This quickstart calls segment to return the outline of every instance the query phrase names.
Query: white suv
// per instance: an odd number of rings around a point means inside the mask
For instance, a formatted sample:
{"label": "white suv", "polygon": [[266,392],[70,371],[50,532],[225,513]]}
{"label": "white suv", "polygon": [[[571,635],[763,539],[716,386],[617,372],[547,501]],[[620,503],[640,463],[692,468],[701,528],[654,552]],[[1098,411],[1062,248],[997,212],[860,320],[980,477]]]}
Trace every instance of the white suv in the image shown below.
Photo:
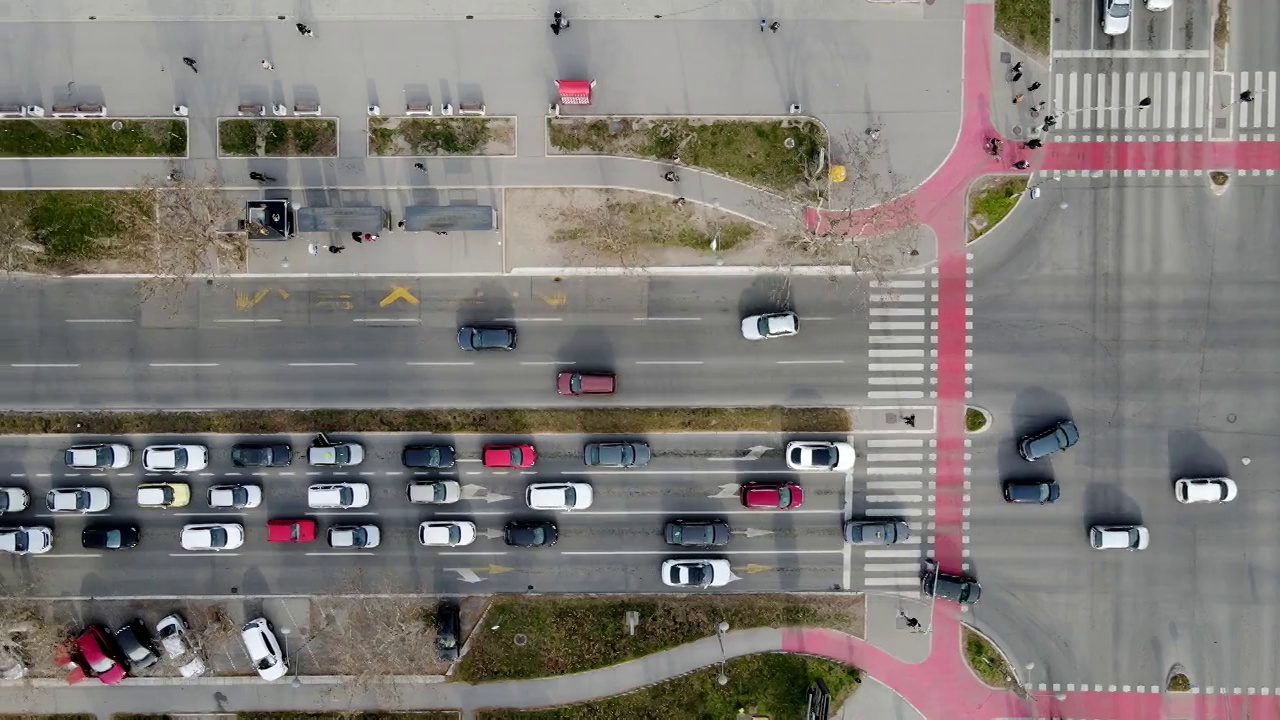
{"label": "white suv", "polygon": [[146,447],[143,454],[143,465],[145,470],[157,472],[187,472],[203,470],[208,466],[209,453],[207,447],[199,445],[158,445]]}
{"label": "white suv", "polygon": [[537,510],[556,510],[567,511],[584,509],[590,506],[593,500],[593,491],[590,484],[575,482],[555,482],[553,483],[535,483],[528,486],[526,492],[526,501],[529,508]]}
{"label": "white suv", "polygon": [[261,678],[268,681],[274,681],[284,676],[288,671],[287,661],[271,625],[265,618],[260,617],[246,623],[242,628],[242,642],[251,661]]}
{"label": "white suv", "polygon": [[119,444],[94,444],[74,446],[65,451],[65,462],[68,467],[79,469],[121,469],[129,466],[131,462],[131,450],[127,445]]}
{"label": "white suv", "polygon": [[367,483],[350,483],[319,484],[308,487],[308,504],[311,509],[344,509],[366,507],[370,501],[370,489]]}

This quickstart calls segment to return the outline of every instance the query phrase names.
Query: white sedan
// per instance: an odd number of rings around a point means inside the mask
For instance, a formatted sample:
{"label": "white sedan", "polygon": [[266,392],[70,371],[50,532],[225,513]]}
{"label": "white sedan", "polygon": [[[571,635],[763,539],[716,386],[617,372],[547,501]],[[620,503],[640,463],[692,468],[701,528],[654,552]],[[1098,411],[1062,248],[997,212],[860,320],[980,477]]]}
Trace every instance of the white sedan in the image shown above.
{"label": "white sedan", "polygon": [[368,484],[359,482],[349,483],[319,484],[308,487],[308,504],[311,509],[344,509],[365,507],[369,504],[371,495]]}
{"label": "white sedan", "polygon": [[477,536],[477,532],[475,524],[469,521],[427,521],[420,524],[419,529],[419,539],[421,544],[425,546],[445,546],[452,547],[469,545],[474,542]]}
{"label": "white sedan", "polygon": [[260,617],[246,623],[242,628],[242,641],[251,662],[262,679],[272,681],[279,679],[288,673],[287,660],[276,637],[274,629],[266,618]]}
{"label": "white sedan", "polygon": [[354,526],[332,526],[327,533],[328,545],[333,548],[354,549],[369,549],[377,547],[380,543],[380,529],[375,525],[370,524]]}
{"label": "white sedan", "polygon": [[856,458],[853,446],[846,442],[822,441],[795,441],[788,444],[786,450],[786,462],[788,469],[799,470],[844,472],[854,469]]}
{"label": "white sedan", "polygon": [[554,483],[535,483],[528,486],[526,492],[526,501],[529,508],[537,510],[552,510],[567,511],[584,509],[590,506],[593,500],[593,490],[589,484],[576,482],[556,482]]}
{"label": "white sedan", "polygon": [[211,487],[208,492],[208,503],[211,508],[230,509],[244,509],[255,508],[261,505],[262,499],[262,492],[261,487],[254,485],[247,485],[235,484],[233,485],[219,485]]}
{"label": "white sedan", "polygon": [[143,465],[145,470],[156,472],[189,472],[203,470],[208,466],[209,454],[207,447],[199,445],[158,445],[145,448],[143,455]]}
{"label": "white sedan", "polygon": [[1128,32],[1130,25],[1132,10],[1130,0],[1104,0],[1102,26],[1104,34],[1111,36],[1119,36]]}
{"label": "white sedan", "polygon": [[674,587],[696,588],[721,587],[736,579],[732,572],[729,561],[724,559],[681,558],[664,561],[661,567],[662,580],[667,586]]}
{"label": "white sedan", "polygon": [[61,488],[50,490],[46,496],[46,504],[49,511],[54,512],[85,513],[100,512],[109,509],[111,498],[108,489],[103,487],[82,487],[80,488]]}
{"label": "white sedan", "polygon": [[1174,488],[1177,501],[1184,504],[1205,503],[1223,503],[1232,501],[1236,498],[1238,491],[1236,483],[1232,479],[1225,477],[1215,477],[1211,478],[1184,478],[1176,480]]}
{"label": "white sedan", "polygon": [[750,340],[771,339],[771,338],[792,336],[798,334],[799,320],[795,312],[788,312],[770,313],[748,316],[741,321],[741,330],[744,338]]}
{"label": "white sedan", "polygon": [[243,525],[234,523],[213,523],[209,524],[193,524],[184,526],[181,531],[181,545],[183,549],[193,551],[212,551],[233,550],[242,546],[245,538],[245,533]]}
{"label": "white sedan", "polygon": [[195,650],[189,638],[189,627],[181,615],[175,613],[162,618],[156,625],[156,634],[167,658],[170,662],[178,665],[180,676],[187,678],[203,675],[206,669],[203,659]]}
{"label": "white sedan", "polygon": [[131,448],[123,444],[94,444],[74,446],[65,451],[65,462],[68,467],[79,469],[121,469],[129,466],[132,459]]}
{"label": "white sedan", "polygon": [[0,528],[0,551],[19,555],[30,554],[42,554],[48,552],[53,546],[53,536],[51,528],[42,526],[31,527],[16,527]]}
{"label": "white sedan", "polygon": [[0,487],[0,513],[9,512],[19,512],[26,509],[30,503],[30,495],[25,489],[17,487]]}

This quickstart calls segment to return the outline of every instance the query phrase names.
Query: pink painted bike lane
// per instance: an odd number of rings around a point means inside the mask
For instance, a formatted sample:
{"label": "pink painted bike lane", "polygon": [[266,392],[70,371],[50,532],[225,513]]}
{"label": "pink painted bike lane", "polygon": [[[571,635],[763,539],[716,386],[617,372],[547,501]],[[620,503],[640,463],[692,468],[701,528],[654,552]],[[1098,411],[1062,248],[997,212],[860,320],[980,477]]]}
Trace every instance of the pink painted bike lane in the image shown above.
{"label": "pink painted bike lane", "polygon": [[1034,162],[1035,169],[1048,171],[1069,170],[1086,171],[1099,170],[1264,170],[1280,168],[1280,142],[1246,141],[1225,142],[1112,142],[1052,143],[1044,147]]}

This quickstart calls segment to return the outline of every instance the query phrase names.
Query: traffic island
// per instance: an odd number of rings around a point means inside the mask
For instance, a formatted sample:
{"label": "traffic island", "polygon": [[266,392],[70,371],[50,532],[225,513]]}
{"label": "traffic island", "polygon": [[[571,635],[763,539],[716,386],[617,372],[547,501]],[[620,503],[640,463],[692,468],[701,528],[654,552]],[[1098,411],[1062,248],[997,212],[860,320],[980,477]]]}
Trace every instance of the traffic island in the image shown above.
{"label": "traffic island", "polygon": [[218,144],[220,157],[336,157],[338,153],[338,120],[334,118],[303,118],[288,117],[247,119],[237,118],[218,118]]}
{"label": "traffic island", "polygon": [[966,406],[965,422],[966,428],[966,433],[973,434],[977,434],[985,432],[989,429],[993,419],[991,413],[983,408],[975,406]]}
{"label": "traffic island", "polygon": [[978,180],[970,189],[968,215],[969,237],[967,242],[972,242],[993,229],[1010,213],[1027,189],[1029,179],[1024,176],[1013,177],[999,176]]}
{"label": "traffic island", "polygon": [[516,117],[450,117],[432,118],[410,117],[371,117],[368,121],[368,155],[373,156],[514,156],[516,152]]}
{"label": "traffic island", "polygon": [[1170,670],[1166,683],[1166,692],[1190,692],[1192,689],[1192,684],[1189,677],[1184,668],[1181,664],[1175,664]]}
{"label": "traffic island", "polygon": [[1007,660],[994,643],[985,636],[965,624],[962,628],[962,642],[965,658],[969,667],[984,684],[997,689],[1014,688],[1018,686],[1016,678]]}
{"label": "traffic island", "polygon": [[0,157],[185,157],[187,153],[188,131],[186,119],[128,119],[95,118],[91,119],[0,119]]}
{"label": "traffic island", "polygon": [[1228,188],[1230,179],[1230,174],[1224,171],[1217,170],[1208,172],[1210,183],[1209,187],[1211,192],[1217,196],[1224,195]]}

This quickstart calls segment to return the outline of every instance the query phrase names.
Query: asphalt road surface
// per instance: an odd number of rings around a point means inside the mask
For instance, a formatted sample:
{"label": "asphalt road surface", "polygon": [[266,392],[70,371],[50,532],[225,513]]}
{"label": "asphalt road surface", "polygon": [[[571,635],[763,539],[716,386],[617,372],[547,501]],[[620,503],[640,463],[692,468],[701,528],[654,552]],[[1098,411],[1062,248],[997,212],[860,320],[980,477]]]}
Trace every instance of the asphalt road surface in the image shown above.
{"label": "asphalt road surface", "polygon": [[[55,548],[48,554],[0,559],[0,577],[8,594],[76,597],[309,594],[371,592],[656,592],[666,590],[657,573],[662,560],[682,555],[729,558],[738,577],[724,591],[811,591],[860,588],[893,585],[912,592],[925,549],[924,513],[878,492],[866,473],[898,466],[898,484],[911,483],[925,456],[898,451],[891,458],[864,439],[856,442],[861,466],[853,473],[789,472],[781,455],[787,439],[766,434],[653,436],[648,439],[655,456],[650,466],[639,469],[588,469],[582,462],[583,436],[535,437],[540,459],[531,470],[494,470],[480,465],[481,444],[526,439],[380,434],[363,437],[367,460],[355,468],[323,472],[299,459],[290,468],[255,470],[232,467],[228,448],[239,439],[226,436],[194,439],[211,447],[211,466],[184,479],[192,485],[192,503],[181,510],[142,510],[134,498],[136,483],[173,476],[142,472],[139,461],[123,471],[71,471],[63,465],[61,454],[71,438],[8,438],[1,443],[0,482],[25,487],[32,495],[32,509],[3,517],[4,525],[43,524],[55,528]],[[839,533],[845,517],[905,516],[918,538],[891,551],[846,548]],[[675,518],[717,518],[729,521],[735,535],[720,552],[668,548],[660,535],[664,522]],[[523,495],[528,483],[555,479],[590,482],[596,497],[590,508],[570,513],[530,512]],[[784,511],[748,510],[738,500],[740,483],[768,479],[796,479],[807,494],[803,507]],[[239,522],[247,528],[244,547],[220,553],[186,552],[177,543],[180,526],[200,522]],[[114,497],[109,511],[82,517],[47,513],[42,500],[50,487],[106,486]],[[374,495],[367,509],[314,510],[307,507],[306,486],[327,480],[368,482]],[[431,518],[473,520],[481,534],[473,545],[452,549],[423,548],[417,541],[417,524]],[[500,537],[504,524],[512,518],[550,518],[559,524],[561,540],[552,548],[507,548]],[[143,537],[137,548],[124,551],[85,550],[78,535],[87,522],[128,522],[140,526]],[[399,454],[405,443],[453,442],[461,459],[455,469],[435,473],[402,467]],[[236,512],[211,512],[205,501],[209,485],[227,483],[259,483],[265,493],[262,507]],[[453,477],[464,485],[464,500],[448,506],[413,505],[404,496],[407,481],[434,476]],[[383,532],[382,546],[368,551],[333,550],[323,540],[327,526],[367,522],[377,524]],[[316,518],[321,537],[305,546],[267,543],[265,523],[269,518]],[[127,438],[138,454],[145,445],[176,438]],[[311,437],[289,437],[297,456]],[[911,443],[913,439],[875,436],[875,442]]]}

